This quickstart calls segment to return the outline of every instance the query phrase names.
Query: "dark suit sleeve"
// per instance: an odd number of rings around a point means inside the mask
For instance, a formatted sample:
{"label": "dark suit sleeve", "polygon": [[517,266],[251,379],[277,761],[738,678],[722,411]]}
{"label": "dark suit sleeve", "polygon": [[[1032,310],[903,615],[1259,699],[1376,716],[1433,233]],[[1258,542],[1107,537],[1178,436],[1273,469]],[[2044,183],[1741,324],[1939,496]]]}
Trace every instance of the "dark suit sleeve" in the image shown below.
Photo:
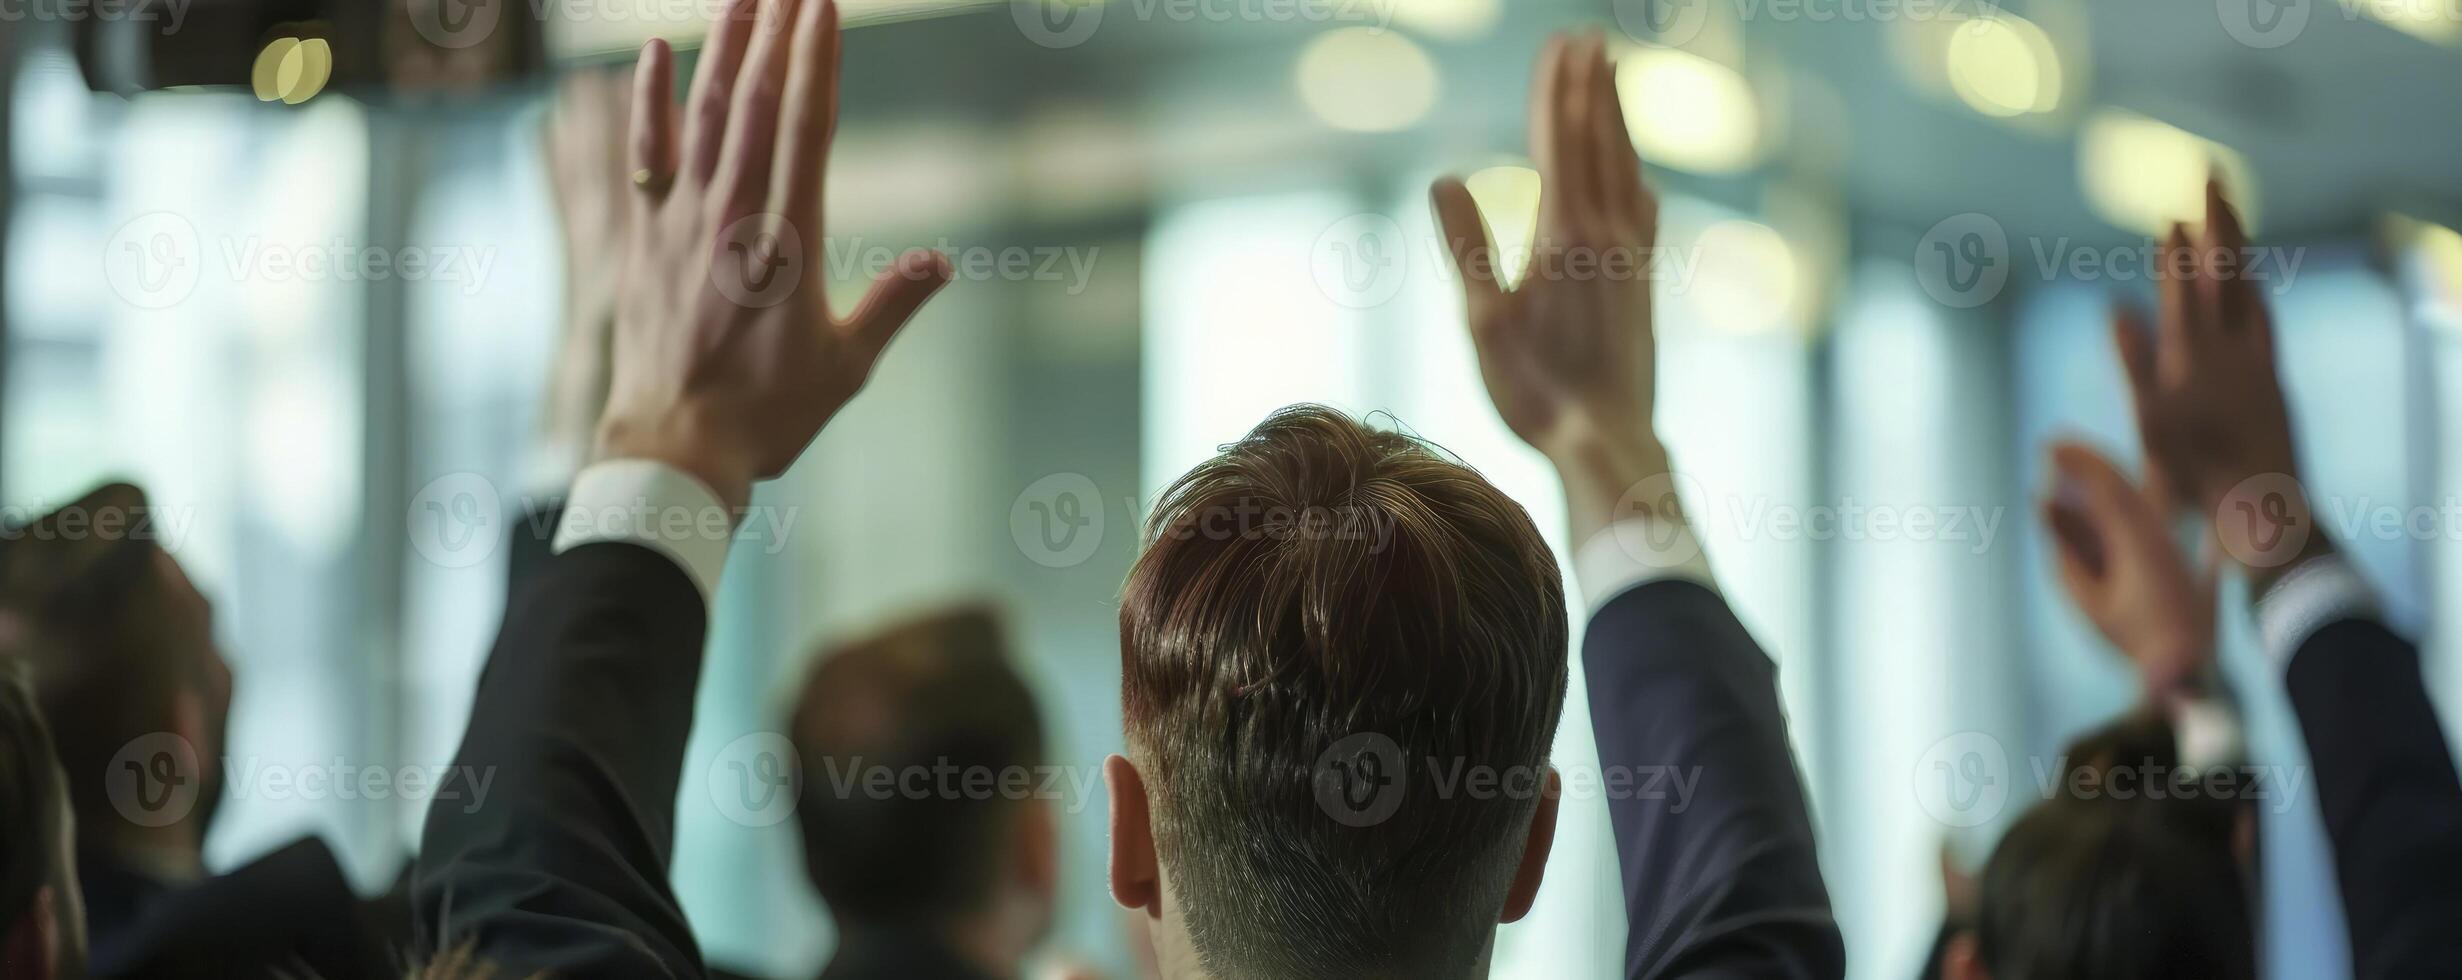
{"label": "dark suit sleeve", "polygon": [[511,977],[538,971],[577,977],[699,977],[705,969],[668,881],[676,797],[706,630],[704,600],[684,570],[664,554],[635,544],[599,543],[553,556],[539,566],[511,604],[482,679],[456,766],[429,809],[412,891],[424,952],[431,955],[467,944]]}
{"label": "dark suit sleeve", "polygon": [[511,523],[507,535],[507,596],[518,595],[523,585],[536,577],[553,556],[553,540],[564,508],[564,499],[560,495],[538,502],[524,504],[520,511],[507,515]]}
{"label": "dark suit sleeve", "polygon": [[[1664,580],[1629,589],[1603,606],[1590,621],[1583,653],[1598,749],[1607,777],[1610,818],[1618,848],[1629,927],[1625,974],[1631,978],[1694,977],[1835,978],[1844,974],[1844,951],[1819,868],[1812,826],[1777,694],[1774,666],[1716,593],[1690,581]],[[1631,792],[1616,788],[1619,773],[1632,775]]]}
{"label": "dark suit sleeve", "polygon": [[2446,975],[2462,962],[2462,785],[2424,686],[2416,647],[2374,621],[2353,618],[2327,624],[2301,644],[2289,664],[2285,684],[2307,744],[2324,823],[2334,851],[2357,976],[2365,979]]}

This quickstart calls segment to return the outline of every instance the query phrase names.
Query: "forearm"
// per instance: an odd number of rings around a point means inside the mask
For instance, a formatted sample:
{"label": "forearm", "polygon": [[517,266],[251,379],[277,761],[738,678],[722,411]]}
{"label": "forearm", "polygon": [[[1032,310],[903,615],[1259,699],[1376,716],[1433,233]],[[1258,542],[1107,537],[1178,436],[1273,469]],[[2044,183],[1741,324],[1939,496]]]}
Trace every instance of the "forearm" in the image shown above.
{"label": "forearm", "polygon": [[517,969],[599,975],[697,972],[699,955],[666,881],[684,742],[689,727],[707,620],[689,572],[654,549],[600,542],[560,554],[507,617],[474,701],[471,722],[450,774],[429,813],[413,889],[420,929],[439,948],[471,942],[483,958]]}
{"label": "forearm", "polygon": [[1634,778],[1635,792],[1609,796],[1609,817],[1617,840],[1629,930],[1626,976],[1635,978],[1720,973],[1769,977],[1827,978],[1843,974],[1843,950],[1821,874],[1814,835],[1777,692],[1775,667],[1715,593],[1689,581],[1656,581],[1620,595],[1595,613],[1582,650],[1599,753],[1605,772]]}

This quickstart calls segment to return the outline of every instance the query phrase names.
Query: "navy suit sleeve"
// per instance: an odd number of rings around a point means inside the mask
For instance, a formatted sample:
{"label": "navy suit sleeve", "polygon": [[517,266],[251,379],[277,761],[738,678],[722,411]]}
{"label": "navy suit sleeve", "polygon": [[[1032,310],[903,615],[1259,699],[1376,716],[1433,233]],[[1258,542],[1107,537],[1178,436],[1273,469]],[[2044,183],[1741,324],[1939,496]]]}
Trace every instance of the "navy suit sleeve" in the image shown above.
{"label": "navy suit sleeve", "polygon": [[[1835,978],[1844,974],[1844,950],[1819,867],[1812,825],[1776,690],[1775,667],[1716,593],[1690,581],[1666,580],[1638,586],[1607,602],[1589,622],[1583,653],[1598,749],[1608,777],[1610,818],[1617,844],[1629,927],[1625,975],[1630,978],[1696,977]],[[1632,774],[1631,792],[1615,792],[1618,773]]]}
{"label": "navy suit sleeve", "polygon": [[703,598],[684,570],[664,554],[634,544],[602,543],[578,547],[540,563],[511,604],[482,678],[456,765],[430,806],[412,892],[422,950],[432,955],[467,944],[510,976],[700,977],[705,969],[668,879],[680,771],[707,629]]}
{"label": "navy suit sleeve", "polygon": [[2334,850],[2356,973],[2361,979],[2443,975],[2462,963],[2462,838],[2462,784],[2424,687],[2416,648],[2380,624],[2366,619],[2344,619],[2323,627],[2302,643],[2289,664],[2285,683],[2308,747],[2325,828]]}

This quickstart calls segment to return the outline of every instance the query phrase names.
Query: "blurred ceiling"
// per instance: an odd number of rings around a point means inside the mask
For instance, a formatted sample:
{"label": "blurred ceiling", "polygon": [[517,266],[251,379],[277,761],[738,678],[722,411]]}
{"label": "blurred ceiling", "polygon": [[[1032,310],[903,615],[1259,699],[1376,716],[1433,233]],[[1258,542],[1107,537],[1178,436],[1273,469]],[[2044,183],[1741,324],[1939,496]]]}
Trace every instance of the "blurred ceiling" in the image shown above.
{"label": "blurred ceiling", "polygon": [[[1895,226],[1912,235],[1959,211],[1984,210],[2018,234],[2114,243],[2143,237],[2097,216],[2081,180],[2079,129],[2098,108],[2115,107],[2155,119],[2237,150],[2256,186],[2263,235],[2277,240],[2357,237],[2387,210],[2462,223],[2462,46],[2462,0],[2040,0],[1986,8],[1977,0],[1937,0],[1953,18],[2016,15],[2041,26],[2057,47],[2060,106],[2049,113],[1992,119],[1920,75],[1941,70],[1917,43],[1924,0],[1654,0],[1676,5],[1662,36],[1748,77],[1765,121],[1757,164],[1723,177],[1665,170],[1657,179],[1685,192],[1754,211],[1774,178],[1844,202],[1855,224]],[[984,191],[1028,193],[1063,211],[1137,209],[1157,198],[1355,179],[1372,189],[1379,174],[1469,169],[1520,154],[1528,67],[1543,38],[1559,29],[1643,24],[1641,0],[1497,0],[1492,22],[1461,37],[1416,28],[1395,4],[1482,8],[1469,0],[1108,0],[1084,41],[1060,47],[1035,0],[978,5],[954,15],[861,28],[846,45],[850,151],[916,141],[912,149],[964,147],[967,160],[1001,168]],[[1345,25],[1389,23],[1434,65],[1437,90],[1425,116],[1393,132],[1343,132],[1313,114],[1293,78],[1310,42]],[[2362,13],[2371,4],[2409,5],[2457,28],[2441,44]],[[1315,11],[1317,16],[1254,17],[1274,9]]]}

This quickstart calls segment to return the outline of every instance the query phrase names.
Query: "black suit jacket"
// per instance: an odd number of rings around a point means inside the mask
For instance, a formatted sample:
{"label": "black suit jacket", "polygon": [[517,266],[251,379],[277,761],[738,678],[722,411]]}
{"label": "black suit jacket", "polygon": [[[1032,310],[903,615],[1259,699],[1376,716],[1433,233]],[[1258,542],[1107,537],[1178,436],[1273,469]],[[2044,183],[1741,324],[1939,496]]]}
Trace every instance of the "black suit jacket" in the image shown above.
{"label": "black suit jacket", "polygon": [[2462,972],[2462,784],[2426,692],[2415,647],[2374,620],[2351,618],[2325,625],[2301,644],[2288,665],[2285,683],[2309,750],[2323,821],[2334,853],[2358,978],[2453,976]]}
{"label": "black suit jacket", "polygon": [[383,976],[398,972],[406,916],[397,898],[364,902],[354,893],[330,849],[319,839],[305,838],[225,874],[186,884],[167,884],[96,849],[81,849],[77,862],[88,915],[90,968],[95,977],[262,977],[280,975],[331,977]]}
{"label": "black suit jacket", "polygon": [[[1611,600],[1591,618],[1583,654],[1600,760],[1611,780],[1619,771],[1633,776],[1631,792],[1608,793],[1629,926],[1625,973],[1630,978],[1692,977],[1833,978],[1844,975],[1844,952],[1819,867],[1811,821],[1778,698],[1774,666],[1716,592],[1689,581],[1662,580],[1634,587]],[[1676,791],[1677,780],[1693,781],[1689,799]]]}
{"label": "black suit jacket", "polygon": [[597,543],[552,556],[526,576],[508,610],[483,675],[454,772],[491,771],[496,779],[482,807],[431,806],[412,890],[421,950],[431,955],[463,945],[517,977],[537,970],[570,977],[702,977],[707,971],[667,878],[680,773],[701,663],[707,614],[701,594],[682,568],[664,554],[636,544]]}

